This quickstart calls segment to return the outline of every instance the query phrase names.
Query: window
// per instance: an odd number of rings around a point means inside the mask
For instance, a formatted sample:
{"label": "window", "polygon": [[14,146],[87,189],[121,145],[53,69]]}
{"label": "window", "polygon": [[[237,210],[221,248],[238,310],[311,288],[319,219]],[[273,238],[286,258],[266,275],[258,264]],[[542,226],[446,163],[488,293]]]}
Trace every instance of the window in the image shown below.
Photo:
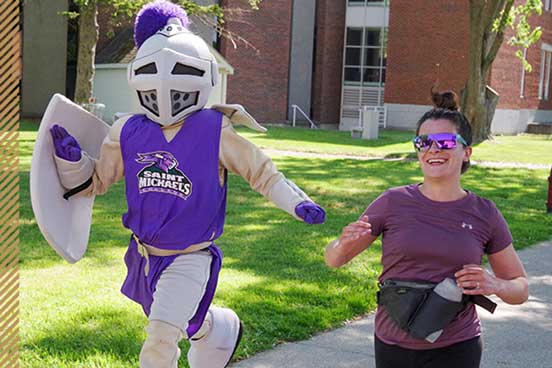
{"label": "window", "polygon": [[353,6],[360,5],[364,5],[366,2],[367,4],[368,5],[383,5],[384,1],[385,0],[349,0],[348,3],[349,5]]}
{"label": "window", "polygon": [[386,48],[385,48],[387,33],[385,29],[377,28],[358,28],[348,27],[346,35],[345,62],[344,69],[344,79],[346,84],[353,85],[379,85],[385,83],[386,56]]}
{"label": "window", "polygon": [[552,47],[551,47],[543,43],[543,48],[541,52],[540,80],[539,81],[539,99],[548,100],[550,96],[550,72],[552,57]]}
{"label": "window", "polygon": [[551,11],[551,0],[544,0],[544,10],[547,11]]}

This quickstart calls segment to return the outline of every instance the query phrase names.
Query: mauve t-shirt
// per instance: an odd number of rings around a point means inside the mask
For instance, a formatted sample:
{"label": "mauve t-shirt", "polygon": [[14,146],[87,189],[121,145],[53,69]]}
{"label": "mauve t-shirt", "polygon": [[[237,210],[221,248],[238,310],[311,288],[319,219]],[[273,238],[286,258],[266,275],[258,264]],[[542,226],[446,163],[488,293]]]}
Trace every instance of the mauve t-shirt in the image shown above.
{"label": "mauve t-shirt", "polygon": [[[466,264],[481,264],[483,255],[499,252],[512,243],[512,237],[507,224],[493,202],[468,191],[466,196],[458,200],[446,202],[437,202],[426,197],[420,192],[418,183],[388,190],[371,203],[364,213],[368,215],[374,236],[382,235],[382,259],[383,271],[379,278],[380,282],[390,279],[428,281],[438,283],[447,277],[454,278],[454,274]],[[413,338],[395,324],[387,314],[384,307],[378,307],[375,319],[375,335],[384,342],[410,349],[429,349],[443,347],[479,336],[481,332],[481,326],[474,305],[470,303],[444,330],[441,336],[433,343]]]}

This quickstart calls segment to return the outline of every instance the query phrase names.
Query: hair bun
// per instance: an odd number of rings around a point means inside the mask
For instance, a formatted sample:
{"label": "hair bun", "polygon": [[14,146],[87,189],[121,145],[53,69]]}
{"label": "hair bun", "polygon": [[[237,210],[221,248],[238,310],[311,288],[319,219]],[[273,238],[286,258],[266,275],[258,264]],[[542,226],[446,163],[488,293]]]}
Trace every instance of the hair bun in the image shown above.
{"label": "hair bun", "polygon": [[432,87],[431,94],[433,103],[436,108],[441,108],[455,111],[459,110],[459,100],[458,96],[454,91],[450,90],[442,92],[435,91]]}

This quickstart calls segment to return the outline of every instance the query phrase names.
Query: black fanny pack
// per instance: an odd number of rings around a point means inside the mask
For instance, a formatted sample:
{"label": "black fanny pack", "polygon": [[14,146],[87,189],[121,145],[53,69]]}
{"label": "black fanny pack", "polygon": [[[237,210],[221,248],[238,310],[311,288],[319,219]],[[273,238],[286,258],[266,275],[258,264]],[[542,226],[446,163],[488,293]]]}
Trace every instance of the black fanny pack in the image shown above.
{"label": "black fanny pack", "polygon": [[398,280],[389,279],[380,284],[377,296],[378,305],[383,306],[390,317],[400,328],[416,338],[433,342],[437,339],[444,328],[470,303],[476,304],[493,313],[496,307],[495,303],[483,295],[472,296],[462,295],[461,301],[453,301],[445,298],[434,291],[436,283]]}

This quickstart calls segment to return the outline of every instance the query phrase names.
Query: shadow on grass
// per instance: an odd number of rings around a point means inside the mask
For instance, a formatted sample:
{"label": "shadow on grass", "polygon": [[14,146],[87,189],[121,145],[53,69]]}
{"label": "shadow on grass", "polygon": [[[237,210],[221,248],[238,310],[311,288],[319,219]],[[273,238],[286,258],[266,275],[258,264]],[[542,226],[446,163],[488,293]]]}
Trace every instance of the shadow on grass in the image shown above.
{"label": "shadow on grass", "polygon": [[40,121],[39,119],[32,119],[28,120],[24,120],[20,121],[19,130],[19,131],[24,132],[37,132],[39,127]]}

